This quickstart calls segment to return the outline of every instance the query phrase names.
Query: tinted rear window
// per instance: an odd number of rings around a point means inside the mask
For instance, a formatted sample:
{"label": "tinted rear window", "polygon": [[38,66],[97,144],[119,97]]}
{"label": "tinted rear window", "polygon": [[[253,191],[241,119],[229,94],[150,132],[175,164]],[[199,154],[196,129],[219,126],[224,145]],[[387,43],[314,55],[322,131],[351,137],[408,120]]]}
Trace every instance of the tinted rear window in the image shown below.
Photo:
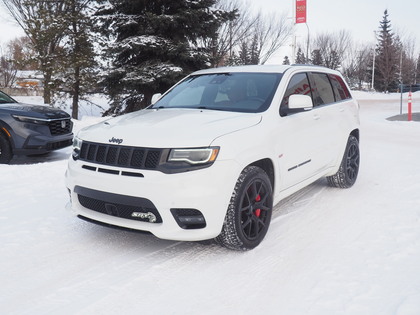
{"label": "tinted rear window", "polygon": [[336,99],[336,101],[342,101],[340,100],[350,99],[351,97],[350,93],[342,78],[339,76],[330,74],[329,77],[331,81]]}
{"label": "tinted rear window", "polygon": [[327,74],[323,73],[311,73],[311,84],[313,96],[313,100],[314,106],[318,106],[326,104],[334,103],[335,99],[331,84]]}

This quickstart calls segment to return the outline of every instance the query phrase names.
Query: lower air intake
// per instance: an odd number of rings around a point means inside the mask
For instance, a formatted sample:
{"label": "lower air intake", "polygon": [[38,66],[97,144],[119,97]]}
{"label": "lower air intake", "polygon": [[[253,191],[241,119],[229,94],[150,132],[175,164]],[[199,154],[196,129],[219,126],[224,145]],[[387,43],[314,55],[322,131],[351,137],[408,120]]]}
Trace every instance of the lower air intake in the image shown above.
{"label": "lower air intake", "polygon": [[112,216],[131,220],[155,223],[162,223],[162,219],[158,211],[150,200],[143,198],[122,195],[98,191],[78,186],[76,186],[75,191],[77,194],[79,203],[84,207],[91,210]]}

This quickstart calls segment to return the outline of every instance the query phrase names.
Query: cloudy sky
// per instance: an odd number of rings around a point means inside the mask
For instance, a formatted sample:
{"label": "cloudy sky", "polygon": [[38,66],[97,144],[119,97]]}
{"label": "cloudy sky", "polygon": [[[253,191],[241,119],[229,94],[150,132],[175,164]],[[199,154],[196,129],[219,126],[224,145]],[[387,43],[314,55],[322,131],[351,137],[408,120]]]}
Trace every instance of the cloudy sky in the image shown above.
{"label": "cloudy sky", "polygon": [[[412,38],[416,39],[417,51],[420,51],[420,1],[408,0],[321,0],[307,0],[307,20],[311,36],[319,33],[336,31],[344,29],[349,31],[354,41],[363,43],[374,41],[374,31],[378,30],[379,24],[383,16],[384,10],[388,9],[389,16],[393,30],[398,32],[404,38]],[[293,0],[241,0],[247,3],[256,10],[260,9],[266,12],[272,12],[287,13],[291,18],[293,15]],[[4,45],[7,41],[23,34],[21,30],[7,13],[3,6],[0,4],[0,45]],[[307,34],[307,27],[302,24],[296,27],[297,41],[305,42]]]}

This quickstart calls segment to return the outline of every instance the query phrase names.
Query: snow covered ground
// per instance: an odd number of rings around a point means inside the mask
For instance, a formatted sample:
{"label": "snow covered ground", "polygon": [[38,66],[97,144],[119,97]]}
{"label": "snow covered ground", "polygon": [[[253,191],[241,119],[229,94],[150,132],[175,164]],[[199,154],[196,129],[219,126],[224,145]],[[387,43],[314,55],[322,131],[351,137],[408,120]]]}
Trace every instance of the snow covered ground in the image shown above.
{"label": "snow covered ground", "polygon": [[[342,190],[328,187],[325,180],[320,180],[276,205],[271,227],[263,243],[253,251],[243,253],[226,250],[211,243],[175,242],[158,239],[148,234],[112,229],[87,223],[75,217],[64,209],[68,199],[64,183],[64,174],[70,149],[64,149],[44,157],[30,158],[23,157],[15,158],[10,165],[0,165],[1,186],[0,193],[0,314],[275,314],[382,314],[412,315],[420,314],[420,122],[387,121],[387,117],[399,114],[399,95],[356,93],[361,105],[361,168],[357,184],[352,189]],[[98,119],[86,117],[75,124],[77,129]],[[414,95],[414,111],[420,112],[420,92]]]}

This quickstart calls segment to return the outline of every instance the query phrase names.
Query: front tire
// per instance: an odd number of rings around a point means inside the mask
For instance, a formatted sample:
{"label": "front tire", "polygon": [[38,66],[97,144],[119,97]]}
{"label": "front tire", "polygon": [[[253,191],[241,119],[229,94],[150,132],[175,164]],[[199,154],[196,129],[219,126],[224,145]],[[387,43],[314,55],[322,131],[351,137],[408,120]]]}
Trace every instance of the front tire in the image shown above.
{"label": "front tire", "polygon": [[221,234],[215,239],[218,243],[230,249],[239,250],[243,251],[252,249],[259,245],[265,236],[267,232],[271,219],[273,205],[272,188],[270,181],[267,175],[261,168],[254,166],[248,166],[242,172],[238,179],[233,192],[227,212]]}
{"label": "front tire", "polygon": [[12,158],[13,156],[10,144],[7,138],[5,138],[5,136],[0,133],[0,164],[8,164]]}
{"label": "front tire", "polygon": [[356,137],[350,135],[348,139],[347,145],[345,151],[340,167],[337,173],[331,176],[327,177],[328,182],[330,186],[334,187],[343,188],[350,188],[355,182],[357,178],[359,169],[360,159],[359,143]]}

